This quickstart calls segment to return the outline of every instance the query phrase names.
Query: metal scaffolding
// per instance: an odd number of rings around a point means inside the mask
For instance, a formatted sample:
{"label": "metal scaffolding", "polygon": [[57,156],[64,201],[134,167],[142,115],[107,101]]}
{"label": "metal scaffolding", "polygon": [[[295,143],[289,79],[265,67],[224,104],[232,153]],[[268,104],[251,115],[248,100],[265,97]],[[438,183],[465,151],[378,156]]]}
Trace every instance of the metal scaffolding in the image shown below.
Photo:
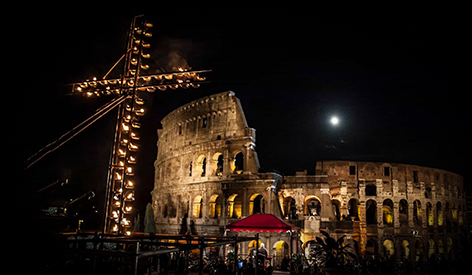
{"label": "metal scaffolding", "polygon": [[[142,125],[139,121],[146,111],[144,107],[143,93],[152,93],[156,91],[196,88],[208,81],[200,74],[210,72],[210,70],[204,70],[192,71],[188,68],[175,68],[176,71],[153,74],[146,73],[150,68],[149,61],[151,57],[149,50],[151,46],[147,41],[152,36],[151,29],[154,25],[147,21],[143,14],[133,18],[128,33],[126,51],[102,79],[93,78],[85,81],[70,84],[72,88],[72,94],[79,94],[87,97],[112,96],[112,100],[99,109],[90,117],[63,135],[58,139],[44,147],[25,161],[26,170],[48,154],[54,151],[84,130],[113,109],[118,108],[113,143],[110,156],[106,187],[106,194],[103,233],[119,235],[131,235],[130,227],[132,226],[131,217],[134,211],[133,202],[135,198],[135,186],[133,178],[137,161],[136,152],[139,148],[139,129]],[[119,78],[107,78],[110,74],[123,60],[123,67]]]}

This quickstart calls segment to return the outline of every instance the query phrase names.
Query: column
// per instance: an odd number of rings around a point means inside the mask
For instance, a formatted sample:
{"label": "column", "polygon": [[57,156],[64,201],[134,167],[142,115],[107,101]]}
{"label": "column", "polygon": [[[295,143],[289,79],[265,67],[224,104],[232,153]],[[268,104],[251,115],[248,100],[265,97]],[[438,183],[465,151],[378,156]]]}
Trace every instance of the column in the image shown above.
{"label": "column", "polygon": [[400,226],[399,209],[399,202],[397,201],[395,201],[393,202],[394,206],[394,228],[399,228]]}
{"label": "column", "polygon": [[383,202],[381,201],[376,201],[377,205],[377,218],[379,227],[384,227],[383,218]]}
{"label": "column", "polygon": [[247,216],[249,215],[248,210],[248,203],[247,192],[247,188],[244,188],[242,201],[242,216]]}
{"label": "column", "polygon": [[232,160],[228,148],[225,148],[224,152],[223,153],[224,162],[223,171],[223,175],[230,175],[232,173],[231,168],[231,162]]}
{"label": "column", "polygon": [[408,204],[408,223],[410,228],[414,228],[414,219],[413,221],[414,213],[414,204],[413,202],[415,201],[409,201]]}
{"label": "column", "polygon": [[[321,194],[321,201],[322,205],[321,212],[321,221],[329,221],[329,219],[334,217],[332,208],[333,208],[329,195],[329,185],[327,184],[321,184],[321,190],[320,188]],[[334,219],[335,221],[335,216]]]}

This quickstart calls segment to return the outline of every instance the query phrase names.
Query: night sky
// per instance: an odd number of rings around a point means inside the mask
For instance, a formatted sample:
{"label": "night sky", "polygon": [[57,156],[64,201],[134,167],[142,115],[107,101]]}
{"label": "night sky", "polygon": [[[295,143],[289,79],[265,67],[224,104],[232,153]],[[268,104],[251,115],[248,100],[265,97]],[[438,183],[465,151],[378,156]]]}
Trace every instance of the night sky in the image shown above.
{"label": "night sky", "polygon": [[[66,84],[96,77],[101,78],[124,52],[127,32],[132,16],[143,12],[154,25],[151,42],[152,68],[169,70],[172,64],[187,64],[194,69],[213,69],[212,73],[206,75],[211,82],[198,89],[174,90],[149,94],[146,99],[147,115],[142,119],[141,140],[137,169],[138,207],[143,212],[153,186],[153,163],[157,154],[157,130],[163,117],[179,106],[207,95],[232,90],[241,101],[249,126],[256,129],[258,153],[261,165],[266,170],[275,169],[288,176],[302,170],[313,172],[315,161],[327,159],[395,162],[428,166],[453,171],[467,177],[471,130],[469,98],[470,49],[464,9],[438,7],[433,10],[383,7],[332,9],[306,6],[259,8],[221,6],[197,9],[192,7],[136,6],[127,9],[71,8],[63,9],[43,7],[25,12],[19,28],[25,25],[28,35],[18,35],[21,75],[12,100],[20,127],[16,131],[16,154],[22,161],[84,120],[112,97],[90,99],[79,96],[69,96],[70,88]],[[96,206],[101,210],[116,113],[112,112],[22,174],[21,180],[25,190],[34,191],[66,175],[72,181],[68,191],[47,194],[52,199],[67,196],[71,198],[89,190],[97,192]],[[341,119],[340,126],[332,127],[328,121],[333,114]]]}

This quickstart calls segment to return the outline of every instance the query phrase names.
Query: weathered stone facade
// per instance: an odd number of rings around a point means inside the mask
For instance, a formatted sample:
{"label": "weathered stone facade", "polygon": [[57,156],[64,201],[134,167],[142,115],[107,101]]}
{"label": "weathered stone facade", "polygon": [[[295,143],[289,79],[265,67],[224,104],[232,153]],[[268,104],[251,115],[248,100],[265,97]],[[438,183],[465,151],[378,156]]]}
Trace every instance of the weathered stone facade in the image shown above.
{"label": "weathered stone facade", "polygon": [[[288,209],[295,208],[296,214],[294,220],[306,220],[299,224],[303,227],[302,242],[306,243],[315,238],[320,229],[324,229],[339,237],[345,234],[355,242],[361,255],[378,254],[399,259],[406,257],[411,260],[426,260],[432,255],[442,254],[446,257],[454,257],[454,247],[459,243],[459,234],[466,224],[465,206],[466,200],[462,176],[443,170],[406,164],[341,161],[323,161],[316,163],[316,175],[308,175],[303,171],[294,176],[285,177],[284,183],[278,187],[279,199],[285,214]],[[313,219],[312,210],[319,204],[319,208]],[[312,219],[320,222],[306,222]]]}
{"label": "weathered stone facade", "polygon": [[[162,120],[162,130],[158,130],[158,155],[155,165],[155,187],[152,193],[157,226],[160,232],[177,233],[181,231],[191,230],[197,233],[221,234],[229,221],[248,215],[266,205],[260,198],[270,198],[270,187],[281,177],[274,173],[258,173],[259,167],[258,159],[255,149],[255,130],[248,127],[240,102],[232,92],[225,92],[200,99],[185,105],[172,112]],[[181,220],[186,217],[190,220],[188,224]],[[270,212],[269,205],[264,211]]]}
{"label": "weathered stone facade", "polygon": [[[276,173],[260,173],[258,159],[255,149],[255,130],[248,127],[241,104],[233,92],[225,92],[196,100],[173,111],[162,120],[162,129],[158,131],[158,155],[155,164],[155,182],[152,194],[157,231],[163,233],[224,234],[224,225],[255,213],[269,213],[286,219],[300,227],[300,248],[307,248],[321,230],[328,230],[335,238],[346,234],[351,242],[355,243],[359,254],[365,255],[374,254],[414,260],[426,259],[433,254],[453,257],[453,248],[458,242],[458,232],[466,222],[463,178],[459,175],[438,169],[402,164],[338,161],[316,162],[316,175],[308,175],[305,171],[284,178]],[[280,234],[261,234],[261,239],[269,249],[269,253],[276,255],[279,248],[286,252],[290,239]],[[246,252],[247,248],[242,247],[242,253]]]}

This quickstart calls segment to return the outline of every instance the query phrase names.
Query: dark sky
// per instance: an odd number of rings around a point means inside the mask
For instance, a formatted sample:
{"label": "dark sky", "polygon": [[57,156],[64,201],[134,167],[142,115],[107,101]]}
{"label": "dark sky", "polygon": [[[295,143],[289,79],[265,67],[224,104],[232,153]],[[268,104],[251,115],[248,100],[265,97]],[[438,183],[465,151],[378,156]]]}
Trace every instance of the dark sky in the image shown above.
{"label": "dark sky", "polygon": [[[163,117],[172,110],[192,100],[231,89],[241,101],[250,127],[257,130],[257,149],[261,164],[266,169],[276,169],[288,175],[300,170],[313,170],[316,160],[331,159],[367,160],[415,164],[440,168],[461,174],[467,178],[468,161],[471,151],[469,134],[471,130],[469,101],[470,82],[466,81],[470,74],[469,33],[467,19],[459,7],[416,10],[386,7],[331,9],[304,6],[260,8],[246,7],[195,7],[135,6],[128,9],[70,8],[60,10],[45,7],[23,12],[23,20],[18,28],[29,32],[11,39],[19,43],[20,75],[11,104],[15,106],[20,127],[15,138],[23,160],[85,119],[112,98],[90,99],[67,95],[70,91],[66,84],[95,76],[102,77],[124,52],[127,32],[132,16],[142,11],[155,24],[151,41],[155,69],[168,67],[171,55],[195,69],[213,69],[207,76],[211,83],[196,89],[157,92],[147,97],[148,112],[143,121],[137,180],[141,205],[149,202],[153,183],[153,163],[156,157],[157,130]],[[24,173],[22,179],[31,190],[38,189],[68,174],[80,191],[95,190],[100,200],[103,195],[115,117],[114,112],[104,117],[88,129]],[[335,129],[328,122],[331,115],[337,115],[342,121]]]}

